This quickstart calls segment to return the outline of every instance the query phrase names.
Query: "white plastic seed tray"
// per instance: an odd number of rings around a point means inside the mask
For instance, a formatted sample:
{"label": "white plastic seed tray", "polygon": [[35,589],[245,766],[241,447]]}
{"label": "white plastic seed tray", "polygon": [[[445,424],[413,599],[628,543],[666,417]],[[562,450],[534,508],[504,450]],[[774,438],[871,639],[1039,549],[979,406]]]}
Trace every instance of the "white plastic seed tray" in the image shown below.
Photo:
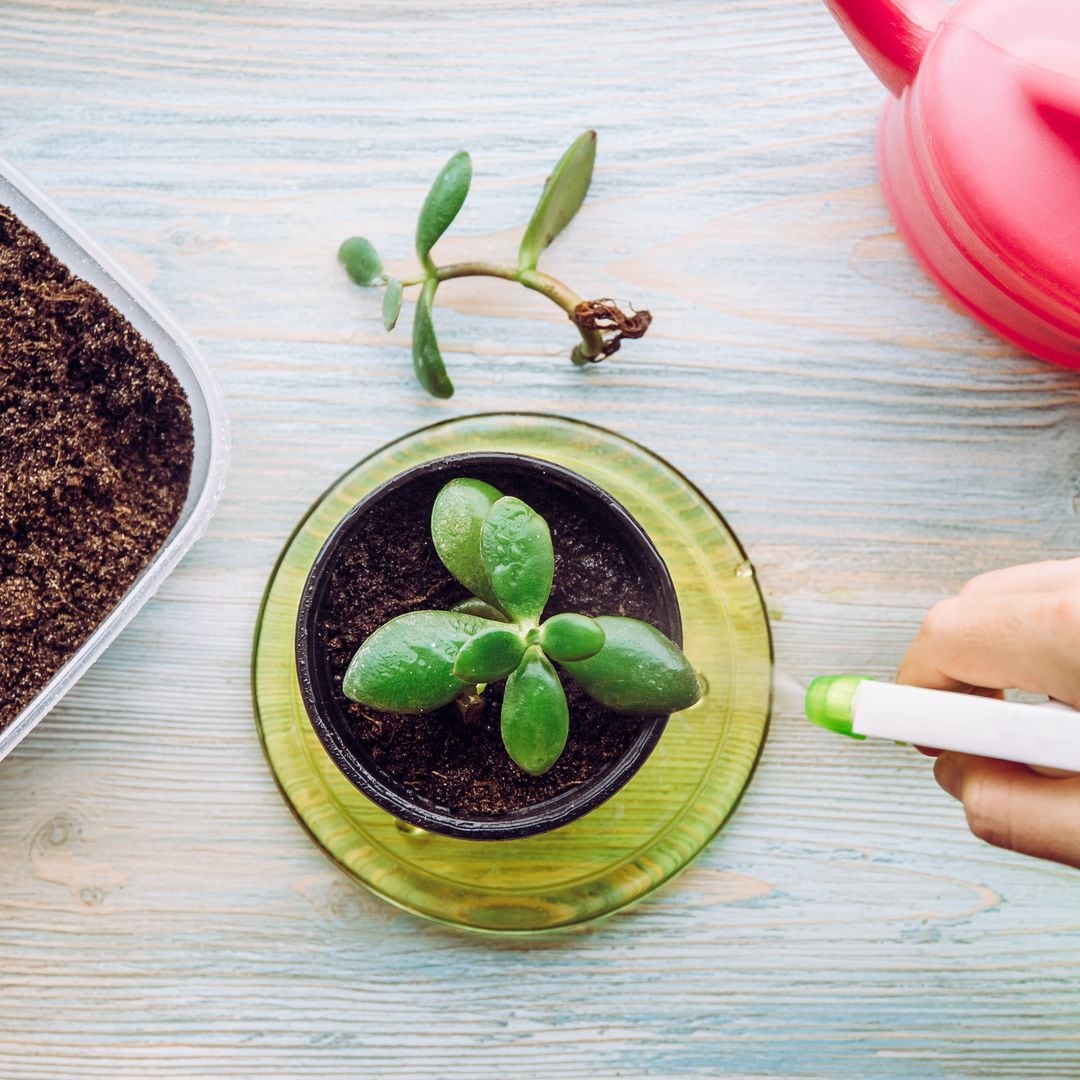
{"label": "white plastic seed tray", "polygon": [[159,303],[36,186],[0,155],[0,204],[8,206],[22,222],[35,231],[53,252],[74,274],[92,284],[130,321],[175,373],[190,402],[194,431],[194,458],[189,490],[181,515],[166,541],[113,610],[23,711],[0,734],[0,760],[8,754],[41,720],[89,668],[152,595],[206,529],[224,487],[228,455],[228,425],[221,392],[192,340]]}

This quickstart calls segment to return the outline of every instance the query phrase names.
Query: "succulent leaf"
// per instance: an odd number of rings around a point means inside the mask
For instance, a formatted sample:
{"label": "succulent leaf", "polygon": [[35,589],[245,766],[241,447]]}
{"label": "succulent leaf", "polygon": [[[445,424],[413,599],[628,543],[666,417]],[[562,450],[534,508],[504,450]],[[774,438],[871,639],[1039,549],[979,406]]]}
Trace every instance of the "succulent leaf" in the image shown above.
{"label": "succulent leaf", "polygon": [[507,616],[492,605],[478,597],[474,596],[461,601],[453,606],[452,610],[490,620],[504,623],[508,621]]}
{"label": "succulent leaf", "polygon": [[519,633],[504,626],[483,629],[463,646],[454,663],[454,674],[463,681],[474,684],[484,684],[504,679],[517,668],[523,657],[525,646]]}
{"label": "succulent leaf", "polygon": [[573,613],[564,613],[552,617],[541,626],[539,642],[545,653],[556,662],[584,660],[596,654],[604,645],[605,635],[602,627],[597,621],[587,616]]}
{"label": "succulent leaf", "polygon": [[539,647],[533,646],[527,649],[519,666],[507,679],[501,711],[501,732],[504,745],[511,758],[526,772],[537,775],[547,772],[562,754],[568,736],[569,718],[566,698],[558,675]]}
{"label": "succulent leaf", "polygon": [[413,331],[413,366],[417,378],[425,390],[433,396],[439,398],[448,398],[453,395],[454,389],[445,367],[433,325],[431,310],[438,282],[432,277],[425,282],[415,309]]}
{"label": "succulent leaf", "polygon": [[559,161],[546,181],[537,206],[524,234],[519,250],[518,267],[523,270],[536,268],[541,253],[573,219],[584,200],[590,184],[596,156],[596,132],[591,130],[585,132],[574,141]]}
{"label": "succulent leaf", "polygon": [[501,497],[501,493],[490,484],[470,478],[455,478],[442,488],[434,502],[431,518],[431,534],[439,558],[454,577],[482,601],[494,607],[498,605],[481,556],[481,535],[486,516]]}
{"label": "succulent leaf", "polygon": [[348,275],[357,285],[370,286],[379,279],[383,271],[382,262],[375,248],[367,239],[360,237],[352,237],[345,240],[339,247],[338,256]]}
{"label": "succulent leaf", "polygon": [[364,641],[350,662],[343,681],[343,691],[349,699],[382,711],[413,714],[431,711],[449,703],[465,689],[465,683],[453,674],[454,662],[463,645],[483,629],[500,626],[464,613],[444,611],[418,611],[399,616],[383,625]]}
{"label": "succulent leaf", "polygon": [[512,497],[502,497],[490,508],[481,531],[481,554],[484,567],[498,606],[519,622],[534,623],[538,621],[550,596],[554,570],[554,556],[550,532],[546,521],[522,500]]}
{"label": "succulent leaf", "polygon": [[387,282],[383,300],[382,311],[384,328],[388,331],[394,330],[401,309],[403,292],[401,283],[396,277],[390,277]]}
{"label": "succulent leaf", "polygon": [[416,253],[427,274],[433,274],[436,270],[429,254],[432,248],[456,217],[464,202],[469,190],[472,174],[471,158],[467,152],[461,151],[451,157],[435,179],[422,207],[417,223],[416,238]]}
{"label": "succulent leaf", "polygon": [[584,660],[563,662],[562,666],[594,700],[615,711],[630,714],[657,714],[674,712],[687,708],[701,698],[701,688],[693,668],[681,650],[655,627],[640,621],[621,617],[602,616],[595,619],[605,633],[605,644],[596,654]]}
{"label": "succulent leaf", "polygon": [[603,359],[602,355],[591,355],[583,343],[579,342],[571,351],[571,361],[577,366],[585,366]]}

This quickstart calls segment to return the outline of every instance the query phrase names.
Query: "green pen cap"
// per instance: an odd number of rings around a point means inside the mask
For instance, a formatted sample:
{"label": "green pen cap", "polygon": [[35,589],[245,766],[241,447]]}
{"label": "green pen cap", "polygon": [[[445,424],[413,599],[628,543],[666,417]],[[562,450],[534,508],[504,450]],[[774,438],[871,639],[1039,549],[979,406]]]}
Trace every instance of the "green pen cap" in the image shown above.
{"label": "green pen cap", "polygon": [[805,709],[808,720],[821,727],[852,738],[863,740],[865,736],[854,732],[852,726],[852,707],[855,694],[860,684],[868,680],[864,676],[848,675],[817,677],[808,688],[805,701]]}

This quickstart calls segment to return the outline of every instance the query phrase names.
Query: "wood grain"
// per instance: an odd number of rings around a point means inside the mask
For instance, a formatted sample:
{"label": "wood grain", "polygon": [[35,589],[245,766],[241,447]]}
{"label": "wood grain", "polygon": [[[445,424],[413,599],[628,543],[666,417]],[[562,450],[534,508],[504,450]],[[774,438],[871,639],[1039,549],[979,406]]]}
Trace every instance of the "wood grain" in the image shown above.
{"label": "wood grain", "polygon": [[[229,396],[235,444],[230,488],[208,535],[103,660],[0,770],[0,1072],[6,1078],[192,1076],[388,1077],[1075,1076],[1080,1070],[1080,898],[1076,873],[997,852],[974,841],[920,758],[896,747],[847,745],[780,710],[755,781],[732,825],[678,885],[597,929],[538,945],[492,944],[430,928],[353,888],[311,845],[280,801],[254,738],[249,685],[250,635],[264,581],[295,520],[337,474],[387,440],[435,418],[515,407],[559,412],[611,426],[650,446],[692,477],[725,513],[756,562],[773,614],[779,670],[795,678],[842,669],[889,674],[927,607],[980,569],[1076,551],[1080,496],[1080,381],[1015,353],[943,303],[899,244],[876,187],[872,134],[881,92],[816,0],[555,3],[397,2],[6,0],[0,6],[0,137],[3,149],[139,275],[200,339]],[[599,169],[587,207],[544,260],[585,294],[626,298],[655,312],[654,328],[612,362],[579,372],[563,359],[574,341],[558,312],[506,285],[447,284],[436,317],[458,393],[448,404],[428,400],[411,382],[406,329],[383,335],[375,297],[349,286],[332,257],[343,235],[367,233],[396,269],[408,266],[414,213],[438,165],[461,146],[474,152],[475,189],[442,254],[510,257],[549,166],[578,130],[599,129]]]}

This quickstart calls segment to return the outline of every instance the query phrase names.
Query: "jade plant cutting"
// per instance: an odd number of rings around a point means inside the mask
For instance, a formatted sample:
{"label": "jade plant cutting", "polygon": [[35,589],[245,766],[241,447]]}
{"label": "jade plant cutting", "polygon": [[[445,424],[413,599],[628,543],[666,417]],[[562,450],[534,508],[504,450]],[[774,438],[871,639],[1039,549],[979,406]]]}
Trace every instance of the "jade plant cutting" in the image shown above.
{"label": "jade plant cutting", "polygon": [[419,382],[433,396],[447,398],[454,393],[437,340],[431,313],[439,284],[454,278],[485,276],[513,281],[548,298],[565,311],[582,338],[570,353],[574,363],[581,365],[597,362],[617,352],[623,339],[643,337],[651,322],[651,314],[645,310],[625,312],[610,299],[586,300],[564,283],[537,268],[542,253],[573,219],[583,202],[591,181],[596,156],[596,133],[588,130],[575,140],[548,177],[520,245],[515,266],[475,260],[437,266],[432,257],[432,248],[457,216],[468,194],[472,177],[472,160],[466,151],[455,153],[437,176],[425,200],[417,222],[415,246],[421,272],[403,280],[386,273],[376,248],[366,237],[351,237],[342,243],[337,254],[351,280],[361,286],[383,286],[383,322],[389,332],[397,323],[405,287],[421,287],[413,318],[412,362]]}
{"label": "jade plant cutting", "polygon": [[570,716],[557,665],[599,703],[614,712],[632,715],[668,714],[691,706],[701,695],[696,673],[681,650],[655,627],[632,618],[562,613],[543,619],[553,585],[555,555],[547,522],[525,503],[477,479],[461,478],[450,481],[438,494],[431,513],[431,533],[436,552],[451,575],[472,594],[451,610],[428,610],[406,613],[385,623],[365,640],[349,663],[342,689],[351,700],[388,713],[421,714],[458,702],[464,718],[490,684],[505,680],[500,719],[501,736],[508,755],[525,771],[538,776],[553,767],[566,745]]}

